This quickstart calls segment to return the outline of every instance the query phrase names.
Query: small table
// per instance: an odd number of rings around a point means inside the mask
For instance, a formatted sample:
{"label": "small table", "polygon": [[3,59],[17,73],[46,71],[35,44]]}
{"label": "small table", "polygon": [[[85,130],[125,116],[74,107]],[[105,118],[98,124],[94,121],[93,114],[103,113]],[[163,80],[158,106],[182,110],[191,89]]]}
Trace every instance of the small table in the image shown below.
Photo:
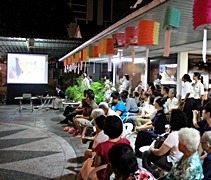
{"label": "small table", "polygon": [[48,110],[50,101],[54,99],[56,99],[56,97],[54,96],[44,96],[46,97],[42,96],[37,96],[37,98],[41,100],[41,105],[38,109],[38,112],[41,108],[42,109]]}
{"label": "small table", "polygon": [[80,105],[80,102],[62,102],[64,108],[64,110],[67,105],[73,106],[77,106]]}
{"label": "small table", "polygon": [[22,97],[15,97],[16,100],[19,100],[19,111],[21,114],[22,109],[23,111],[22,100],[30,100],[30,105],[31,109],[30,107],[32,113],[33,111],[33,100],[38,98],[36,97],[28,97],[30,98]]}

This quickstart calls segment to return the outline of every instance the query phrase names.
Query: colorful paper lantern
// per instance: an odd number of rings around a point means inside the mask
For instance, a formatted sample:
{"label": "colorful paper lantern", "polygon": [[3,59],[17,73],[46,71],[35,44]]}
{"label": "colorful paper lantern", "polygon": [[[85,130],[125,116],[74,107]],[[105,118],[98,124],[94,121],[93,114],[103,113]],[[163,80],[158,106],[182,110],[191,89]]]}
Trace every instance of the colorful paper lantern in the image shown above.
{"label": "colorful paper lantern", "polygon": [[115,51],[113,47],[113,39],[111,38],[105,38],[107,39],[103,39],[102,44],[102,55],[114,55],[115,53]]}
{"label": "colorful paper lantern", "polygon": [[89,57],[92,58],[98,58],[99,56],[98,50],[98,46],[91,46],[89,52]]}
{"label": "colorful paper lantern", "polygon": [[125,33],[117,33],[112,35],[113,44],[113,48],[124,48],[125,46]]}
{"label": "colorful paper lantern", "polygon": [[125,28],[125,45],[126,47],[131,46],[137,46],[138,38],[137,34],[138,30],[137,32],[137,28],[136,26],[133,26]]}
{"label": "colorful paper lantern", "polygon": [[138,23],[138,46],[143,46],[154,45],[158,45],[159,35],[159,31],[160,23],[150,20],[140,20]]}
{"label": "colorful paper lantern", "polygon": [[167,57],[169,56],[170,44],[171,34],[171,30],[177,29],[179,28],[180,18],[181,13],[180,10],[177,9],[171,6],[168,6],[166,9],[166,10],[164,18],[164,23],[163,28],[166,29],[165,33],[165,37],[164,50],[163,56]]}
{"label": "colorful paper lantern", "polygon": [[207,40],[207,30],[210,30],[211,28],[211,1],[209,0],[194,0],[193,9],[193,24],[194,30],[204,30],[203,44],[203,48],[202,52],[203,56],[203,60],[206,64],[206,58]]}

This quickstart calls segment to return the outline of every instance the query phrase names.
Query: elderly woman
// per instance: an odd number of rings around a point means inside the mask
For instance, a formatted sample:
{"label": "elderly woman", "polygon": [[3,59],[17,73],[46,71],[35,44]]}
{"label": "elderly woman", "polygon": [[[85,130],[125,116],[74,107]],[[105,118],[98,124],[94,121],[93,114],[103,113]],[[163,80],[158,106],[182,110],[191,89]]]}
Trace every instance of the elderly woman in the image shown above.
{"label": "elderly woman", "polygon": [[193,180],[202,180],[204,176],[203,173],[202,167],[199,156],[197,151],[200,141],[200,135],[198,131],[192,128],[183,128],[178,131],[179,141],[179,150],[184,154],[182,158],[178,162],[174,164],[170,172],[163,178],[161,179],[170,180],[178,180],[182,179]]}
{"label": "elderly woman", "polygon": [[139,180],[143,179],[146,180],[152,180],[156,179],[151,175],[153,174],[150,173],[145,169],[141,167],[138,167],[138,165],[136,157],[133,151],[132,147],[126,144],[116,144],[118,145],[114,145],[109,151],[108,154],[109,162],[106,169],[105,178],[104,180],[109,179],[112,172],[113,172],[117,175],[115,176],[122,179],[120,180],[128,180],[132,179]]}
{"label": "elderly woman", "polygon": [[[152,138],[156,138],[159,134],[163,134],[165,131],[165,126],[167,122],[167,120],[166,116],[163,111],[163,106],[166,100],[160,97],[157,97],[154,102],[154,105],[157,111],[157,112],[153,119],[145,124],[140,126],[136,126],[135,129],[138,133],[135,143],[135,151],[137,156],[142,156],[142,155],[139,150],[139,148],[143,146],[149,145],[153,142]],[[154,130],[149,130],[149,129],[153,129]]]}
{"label": "elderly woman", "polygon": [[158,149],[151,147],[150,147],[149,151],[145,151],[143,154],[142,159],[143,167],[146,169],[150,172],[152,172],[151,163],[151,162],[160,168],[164,170],[169,171],[171,170],[173,164],[179,160],[182,156],[183,154],[179,151],[178,146],[179,141],[178,140],[178,132],[181,128],[186,127],[187,127],[187,119],[183,111],[182,111],[178,109],[173,109],[170,118],[170,122],[171,132],[163,143],[162,146]]}

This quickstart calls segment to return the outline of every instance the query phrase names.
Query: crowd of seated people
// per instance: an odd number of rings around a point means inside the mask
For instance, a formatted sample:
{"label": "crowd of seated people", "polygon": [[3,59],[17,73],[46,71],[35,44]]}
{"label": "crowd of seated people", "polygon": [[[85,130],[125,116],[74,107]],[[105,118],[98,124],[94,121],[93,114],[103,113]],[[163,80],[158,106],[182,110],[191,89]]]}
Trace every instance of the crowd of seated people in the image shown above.
{"label": "crowd of seated people", "polygon": [[[161,87],[161,96],[156,96],[155,89],[153,83],[148,83],[148,89],[141,94],[130,97],[128,91],[121,90],[121,93],[115,91],[111,94],[110,103],[102,102],[98,105],[95,103],[93,90],[85,90],[85,101],[87,105],[82,104],[75,109],[71,109],[68,114],[64,113],[66,117],[73,113],[72,118],[72,122],[74,126],[74,132],[77,132],[83,143],[91,142],[85,153],[86,160],[77,179],[86,179],[87,174],[94,168],[107,163],[106,173],[102,172],[97,173],[93,179],[108,179],[112,172],[123,179],[134,176],[137,171],[148,174],[148,179],[152,179],[160,177],[160,179],[180,179],[183,177],[190,179],[206,179],[211,178],[210,161],[211,161],[210,154],[211,134],[206,132],[211,131],[211,102],[209,102],[203,107],[202,114],[202,119],[199,117],[200,109],[204,104],[198,99],[203,100],[203,91],[193,86],[202,86],[198,81],[193,85],[189,84],[191,80],[189,75],[185,74],[182,79],[184,84],[181,90],[181,100],[176,98],[176,90],[165,86]],[[135,166],[131,170],[127,162],[127,157],[125,154],[125,159],[119,159],[124,155],[119,153],[116,160],[123,163],[122,166],[117,165],[112,158],[112,146],[118,148],[117,144],[123,141],[126,145],[118,145],[121,147],[130,148],[128,140],[123,138],[124,123],[131,123],[133,127],[133,131],[137,133],[134,152],[130,155],[136,158],[142,158],[143,168],[136,165],[136,161],[134,160]],[[153,146],[155,139],[166,132],[166,124],[169,124],[169,132],[167,137],[159,148]],[[93,127],[92,138],[85,135],[86,127]],[[148,150],[140,151],[140,147],[148,146]],[[196,72],[193,77],[197,80],[199,76]],[[128,172],[122,172],[121,168],[128,169]],[[102,113],[97,113],[100,108]],[[180,107],[183,102],[184,104],[183,108]],[[111,148],[111,156],[108,155]],[[126,166],[122,161],[126,160]],[[158,168],[152,167],[152,163]],[[162,171],[166,171],[165,176]],[[80,113],[77,112],[79,108]],[[190,123],[190,116],[192,118]]]}

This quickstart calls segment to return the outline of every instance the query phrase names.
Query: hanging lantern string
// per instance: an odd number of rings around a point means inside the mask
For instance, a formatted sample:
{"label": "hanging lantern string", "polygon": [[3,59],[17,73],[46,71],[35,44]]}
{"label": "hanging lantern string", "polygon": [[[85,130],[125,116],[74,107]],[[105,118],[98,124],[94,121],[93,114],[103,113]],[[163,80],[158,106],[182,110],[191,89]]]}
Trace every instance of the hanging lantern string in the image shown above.
{"label": "hanging lantern string", "polygon": [[203,60],[205,64],[206,62],[206,57],[207,43],[207,29],[204,29],[203,43],[202,53],[203,55]]}

